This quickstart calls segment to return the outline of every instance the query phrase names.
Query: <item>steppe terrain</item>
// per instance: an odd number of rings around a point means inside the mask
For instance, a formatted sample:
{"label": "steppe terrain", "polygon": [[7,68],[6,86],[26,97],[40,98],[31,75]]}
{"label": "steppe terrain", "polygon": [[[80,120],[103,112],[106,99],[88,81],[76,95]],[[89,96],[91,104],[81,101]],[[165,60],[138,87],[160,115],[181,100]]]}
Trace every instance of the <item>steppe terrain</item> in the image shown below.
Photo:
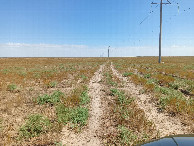
{"label": "steppe terrain", "polygon": [[151,140],[170,135],[185,134],[194,134],[194,57],[162,57],[163,64],[157,64],[158,57],[134,57],[132,58],[0,58],[0,145],[34,145],[38,146],[55,145],[89,145],[87,146],[96,145],[134,145]]}

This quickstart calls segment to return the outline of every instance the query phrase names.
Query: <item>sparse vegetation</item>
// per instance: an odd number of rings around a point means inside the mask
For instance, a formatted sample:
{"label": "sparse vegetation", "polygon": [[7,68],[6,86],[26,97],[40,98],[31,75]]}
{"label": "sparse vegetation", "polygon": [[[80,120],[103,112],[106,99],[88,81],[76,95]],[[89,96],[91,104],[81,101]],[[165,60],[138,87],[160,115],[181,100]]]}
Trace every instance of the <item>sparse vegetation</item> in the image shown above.
{"label": "sparse vegetation", "polygon": [[111,86],[117,86],[117,84],[113,79],[113,75],[108,72],[107,72],[103,75],[105,75],[107,84]]}
{"label": "sparse vegetation", "polygon": [[[119,72],[122,78],[128,79],[129,82],[133,82],[137,88],[141,86],[140,94],[149,94],[153,98],[150,102],[154,102],[159,110],[166,113],[174,118],[179,118],[183,124],[190,127],[189,131],[194,131],[193,123],[194,111],[194,104],[193,100],[194,92],[194,70],[193,57],[163,57],[164,64],[157,64],[157,57],[142,57],[140,58],[109,58],[108,62],[106,58],[24,58],[2,58],[0,61],[0,109],[1,113],[0,124],[0,145],[56,145],[62,145],[61,140],[61,132],[64,127],[68,127],[72,130],[83,130],[88,124],[90,102],[89,91],[88,89],[90,80],[101,64],[107,63],[102,73],[102,78],[98,83],[103,85],[102,89],[103,97],[103,104],[107,103],[103,115],[105,113],[102,123],[105,128],[101,133],[105,133],[102,137],[106,144],[119,145],[134,145],[148,140],[157,138],[157,133],[155,125],[147,119],[143,110],[138,107],[136,97],[125,91],[126,87],[124,81],[120,80],[111,70],[111,63]],[[109,130],[106,134],[106,128]]]}
{"label": "sparse vegetation", "polygon": [[88,89],[86,85],[84,88],[84,90],[81,94],[80,99],[80,103],[81,105],[85,105],[89,103],[90,101],[90,99],[88,93]]}
{"label": "sparse vegetation", "polygon": [[44,117],[43,116],[38,114],[34,114],[34,115],[29,116],[26,122],[19,130],[19,136],[20,140],[22,138],[28,138],[35,137],[39,136],[39,135],[47,132],[51,128],[51,124],[48,118]]}
{"label": "sparse vegetation", "polygon": [[48,82],[50,83],[46,86],[49,88],[53,88],[57,86],[57,81],[51,81],[53,82]]}
{"label": "sparse vegetation", "polygon": [[90,101],[89,95],[88,94],[88,90],[87,86],[83,85],[81,86],[80,86],[72,91],[71,94],[67,95],[68,96],[64,98],[62,102],[65,106],[69,107],[73,107],[81,105],[87,105]]}
{"label": "sparse vegetation", "polygon": [[15,92],[19,91],[17,85],[13,84],[9,84],[7,87],[7,91],[14,92]]}
{"label": "sparse vegetation", "polygon": [[122,145],[132,145],[135,140],[136,142],[137,137],[134,133],[124,126],[119,125],[118,127],[119,133],[119,140]]}
{"label": "sparse vegetation", "polygon": [[[144,114],[143,111],[138,108],[134,101],[135,99],[131,97],[126,96],[123,92],[114,89],[110,91],[114,93],[113,95],[118,98],[116,98],[116,103],[114,107],[114,113],[116,116],[115,118],[117,119],[118,125],[121,125],[118,128],[118,137],[116,137],[118,144],[127,145],[133,145],[143,141],[141,138],[143,135],[142,131],[143,131],[150,135],[155,136],[157,136],[152,133],[156,130],[154,130],[154,125],[146,119]],[[135,135],[138,133],[138,136]]]}
{"label": "sparse vegetation", "polygon": [[119,105],[120,103],[121,105],[124,104],[129,104],[135,99],[133,98],[127,99],[124,93],[124,92],[118,90],[118,89],[112,88],[114,89],[110,89],[111,93],[111,95],[119,97],[118,98]]}
{"label": "sparse vegetation", "polygon": [[133,75],[133,73],[131,72],[126,72],[122,74],[124,75],[122,76],[127,77]]}
{"label": "sparse vegetation", "polygon": [[56,108],[57,115],[58,119],[59,122],[65,124],[65,125],[69,123],[70,123],[70,126],[74,128],[80,128],[86,125],[89,114],[88,108],[82,106],[86,106],[90,101],[89,95],[88,94],[88,90],[87,86],[83,86],[79,88],[74,90],[72,95],[64,99],[63,104],[59,104]]}
{"label": "sparse vegetation", "polygon": [[[112,130],[108,131],[108,133],[105,132],[103,138],[106,140],[105,145],[134,145],[154,137],[157,137],[155,128],[153,123],[147,120],[143,111],[143,110],[139,109],[135,102],[135,98],[130,95],[129,93],[125,93],[124,90],[121,90],[116,87],[112,86],[111,86],[108,92],[111,97],[111,101],[109,97],[109,101],[105,117],[107,123],[111,123],[108,125],[111,125],[111,129],[114,127],[114,133]],[[143,138],[144,136],[145,138],[145,133],[147,133],[147,139]],[[104,80],[104,83],[108,85],[107,80]],[[119,79],[117,84],[122,83]],[[114,79],[114,75],[112,75],[112,79]],[[103,123],[103,126],[106,125],[106,123]],[[134,74],[129,75],[133,77]],[[110,74],[112,74],[111,72],[110,70]]]}
{"label": "sparse vegetation", "polygon": [[[88,95],[88,90],[86,87],[91,78],[99,67],[99,65],[105,62],[105,59],[98,59],[98,60],[91,58],[86,59],[86,58],[46,58],[11,58],[7,59],[1,59],[0,74],[0,106],[1,114],[6,122],[3,129],[4,129],[3,134],[0,134],[0,145],[30,145],[34,144],[39,145],[46,145],[53,144],[57,141],[60,141],[60,133],[65,124],[58,121],[58,116],[56,113],[56,108],[60,105],[64,105],[68,110],[71,115],[67,126],[82,127],[87,124],[88,109],[88,105],[90,98]],[[38,129],[33,132],[29,130],[30,119],[27,119],[26,123],[21,123],[27,117],[32,114],[37,113],[43,117],[48,117],[51,124],[50,130],[45,130],[43,125],[42,133],[38,134]],[[19,133],[28,137],[27,140],[16,140]],[[22,127],[18,132],[18,126],[22,125]],[[37,135],[36,137],[32,137],[32,135]]]}
{"label": "sparse vegetation", "polygon": [[52,104],[52,105],[60,102],[60,100],[64,95],[62,92],[58,91],[54,91],[54,93],[50,95],[46,94],[42,95],[43,96],[38,96],[38,98],[36,100],[38,104],[43,104],[48,103]]}
{"label": "sparse vegetation", "polygon": [[81,127],[85,125],[86,125],[89,114],[88,116],[88,109],[83,107],[71,108],[65,107],[62,103],[60,106],[59,104],[56,108],[58,119],[58,121],[64,124],[65,124],[69,123],[74,124],[70,126],[77,127]]}
{"label": "sparse vegetation", "polygon": [[82,80],[84,81],[88,79],[88,77],[84,75],[81,75]]}
{"label": "sparse vegetation", "polygon": [[148,58],[144,57],[137,59],[137,58],[114,60],[114,65],[119,66],[118,70],[123,74],[124,74],[129,70],[133,72],[133,75],[127,76],[134,84],[142,86],[144,88],[141,90],[141,94],[150,93],[154,96],[154,101],[157,101],[157,103],[163,112],[167,112],[172,116],[179,116],[182,121],[187,123],[191,123],[193,115],[194,108],[192,91],[194,90],[194,83],[191,73],[193,72],[194,68],[192,61],[194,59],[191,57],[178,57],[172,58],[174,57],[169,57],[163,58],[165,64],[157,64],[157,60],[153,63],[154,58]]}

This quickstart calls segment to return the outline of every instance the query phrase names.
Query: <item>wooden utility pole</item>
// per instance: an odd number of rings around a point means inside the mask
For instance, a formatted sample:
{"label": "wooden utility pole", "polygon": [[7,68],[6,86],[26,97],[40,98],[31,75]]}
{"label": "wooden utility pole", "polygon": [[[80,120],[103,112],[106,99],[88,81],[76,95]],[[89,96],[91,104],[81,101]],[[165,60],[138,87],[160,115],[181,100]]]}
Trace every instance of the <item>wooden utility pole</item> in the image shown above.
{"label": "wooden utility pole", "polygon": [[162,5],[162,0],[161,0],[160,7],[160,31],[159,44],[159,63],[161,63],[161,47],[162,43],[161,45],[162,41],[162,7],[163,3]]}
{"label": "wooden utility pole", "polygon": [[109,51],[110,45],[108,48],[108,59],[109,57]]}
{"label": "wooden utility pole", "polygon": [[[161,0],[160,5],[160,27],[159,40],[159,61],[157,62],[161,63],[161,54],[162,40],[162,8],[163,4],[171,4],[169,0],[166,1],[169,3],[163,3],[163,0]],[[150,4],[159,4],[157,3],[153,3],[153,2]]]}

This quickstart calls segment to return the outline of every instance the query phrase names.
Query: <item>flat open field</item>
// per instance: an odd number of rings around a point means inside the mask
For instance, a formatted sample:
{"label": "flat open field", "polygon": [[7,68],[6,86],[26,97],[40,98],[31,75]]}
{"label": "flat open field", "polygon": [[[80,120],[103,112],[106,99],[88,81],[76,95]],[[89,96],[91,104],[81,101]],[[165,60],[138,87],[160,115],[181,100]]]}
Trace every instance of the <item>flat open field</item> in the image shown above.
{"label": "flat open field", "polygon": [[157,64],[158,57],[134,57],[132,58],[0,58],[0,145],[34,145],[38,146],[55,145],[89,145],[134,145],[151,140],[170,135],[185,134],[194,134],[194,57],[162,57],[163,64]]}

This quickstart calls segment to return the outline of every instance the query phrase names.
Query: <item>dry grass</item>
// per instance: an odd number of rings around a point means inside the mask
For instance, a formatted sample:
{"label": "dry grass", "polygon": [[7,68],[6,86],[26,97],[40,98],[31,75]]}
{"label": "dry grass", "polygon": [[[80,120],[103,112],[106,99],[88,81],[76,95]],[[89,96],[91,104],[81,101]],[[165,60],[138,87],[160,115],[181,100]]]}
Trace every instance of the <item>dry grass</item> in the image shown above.
{"label": "dry grass", "polygon": [[[1,58],[0,61],[0,117],[0,145],[55,145],[55,142],[60,142],[60,130],[64,126],[57,122],[56,110],[55,107],[48,104],[40,105],[33,101],[40,95],[51,94],[58,89],[65,94],[62,100],[64,106],[70,108],[76,108],[83,102],[80,96],[84,90],[83,85],[87,85],[94,74],[101,64],[105,63],[107,59],[99,58]],[[189,125],[193,123],[194,106],[193,101],[194,88],[193,83],[194,63],[194,57],[163,57],[164,64],[157,64],[158,57],[142,57],[140,58],[110,58],[109,61],[113,61],[115,66],[122,74],[132,72],[134,73],[128,76],[135,83],[142,86],[148,92],[156,96],[156,94],[159,102],[162,97],[165,97],[161,104],[166,103],[165,109],[169,114],[180,117],[184,123]],[[105,127],[109,127],[108,130],[104,129],[105,136],[104,137],[107,141],[107,143],[120,144],[127,141],[122,141],[123,135],[129,137],[135,143],[149,139],[157,136],[154,128],[150,122],[146,120],[143,111],[138,108],[132,100],[130,93],[124,93],[126,99],[130,101],[130,104],[119,104],[124,99],[118,95],[110,96],[110,88],[123,88],[123,83],[111,72],[110,68],[106,68],[104,74],[103,84],[108,87],[104,89],[107,94],[107,99],[104,99],[104,103],[106,107],[104,123]],[[30,139],[17,140],[19,128],[26,122],[27,117],[32,114],[41,114],[48,118],[54,125],[52,129],[46,133]],[[84,97],[84,104],[88,99]],[[158,86],[160,90],[155,90]],[[106,66],[110,66],[109,62]]]}
{"label": "dry grass", "polygon": [[[133,74],[128,77],[137,85],[143,86],[144,91],[146,91],[152,94],[158,102],[159,106],[162,106],[165,110],[171,116],[176,116],[180,118],[182,122],[188,125],[192,125],[194,114],[194,102],[193,98],[194,82],[194,66],[193,61],[194,63],[194,57],[163,57],[162,60],[166,63],[162,64],[158,64],[156,58],[157,57],[144,57],[140,58],[122,58],[119,60],[113,60],[114,64],[118,70],[122,73],[132,72]],[[193,127],[190,128],[193,129]]]}
{"label": "dry grass", "polygon": [[[146,119],[144,111],[138,108],[138,106],[136,105],[134,97],[131,96],[130,93],[126,93],[119,89],[122,89],[122,83],[122,82],[115,77],[109,67],[109,65],[107,65],[104,71],[109,73],[110,74],[105,74],[103,80],[103,84],[107,87],[103,88],[106,93],[107,97],[103,99],[103,103],[105,108],[103,117],[102,118],[103,124],[102,122],[103,129],[101,135],[105,145],[134,145],[157,137],[157,132],[155,129],[154,124],[149,121]],[[117,85],[121,85],[121,86],[115,86],[115,84],[110,83],[114,81]]]}

